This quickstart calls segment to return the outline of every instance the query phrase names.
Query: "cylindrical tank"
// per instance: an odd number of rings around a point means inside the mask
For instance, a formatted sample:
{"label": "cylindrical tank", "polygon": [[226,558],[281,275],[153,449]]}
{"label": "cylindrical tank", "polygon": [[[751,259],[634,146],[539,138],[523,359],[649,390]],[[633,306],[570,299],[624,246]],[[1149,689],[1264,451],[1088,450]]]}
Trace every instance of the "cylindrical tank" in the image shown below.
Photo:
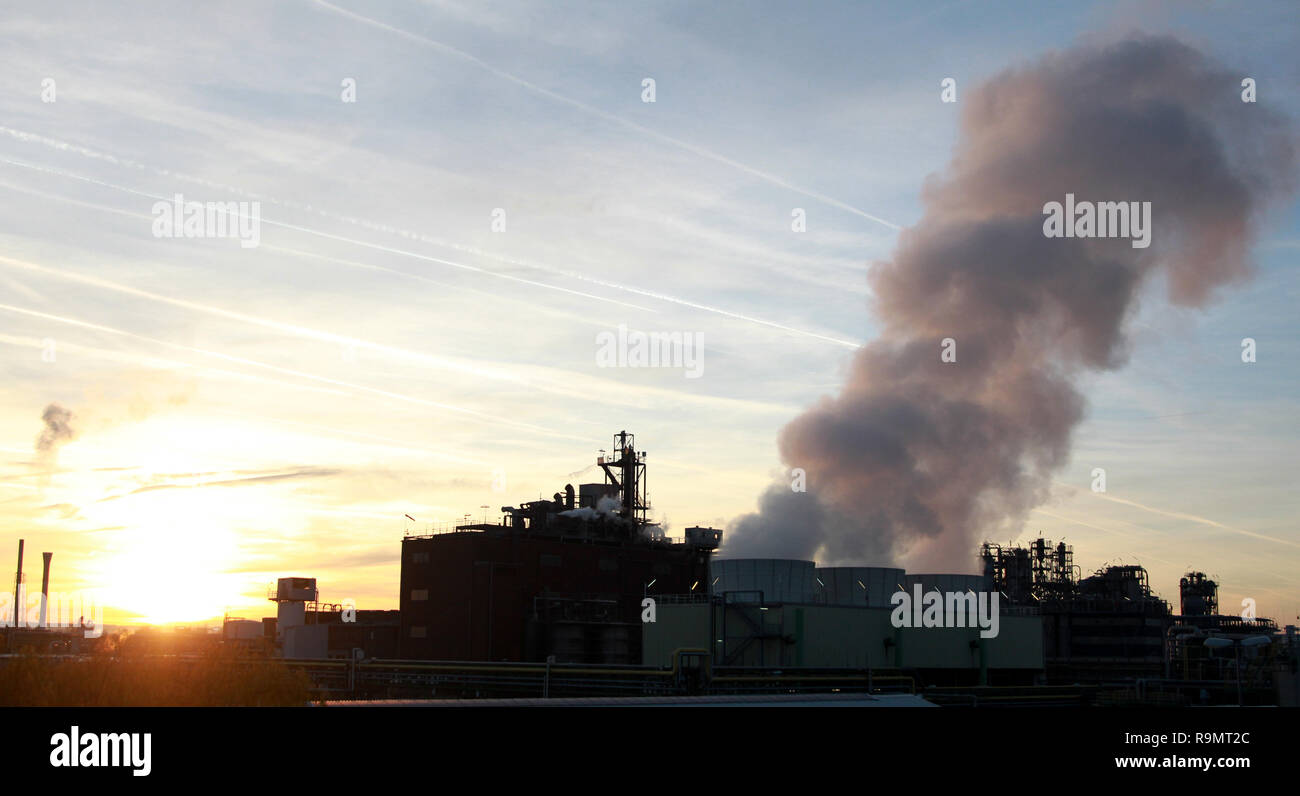
{"label": "cylindrical tank", "polygon": [[983,575],[940,573],[928,574],[906,574],[903,584],[910,593],[915,583],[921,583],[923,593],[935,590],[946,593],[951,592],[963,592],[969,590],[976,592],[982,592],[989,591],[989,580]]}
{"label": "cylindrical tank", "polygon": [[829,604],[886,607],[891,606],[890,597],[905,583],[905,572],[902,568],[857,566],[859,567],[821,567],[816,569],[816,577],[825,585],[818,588],[825,594],[825,602]]}
{"label": "cylindrical tank", "polygon": [[[816,570],[814,562],[788,559],[715,559],[710,562],[711,594],[720,594],[727,592],[761,592],[763,602],[814,602],[817,598]],[[746,600],[758,600],[757,593],[740,598]]]}

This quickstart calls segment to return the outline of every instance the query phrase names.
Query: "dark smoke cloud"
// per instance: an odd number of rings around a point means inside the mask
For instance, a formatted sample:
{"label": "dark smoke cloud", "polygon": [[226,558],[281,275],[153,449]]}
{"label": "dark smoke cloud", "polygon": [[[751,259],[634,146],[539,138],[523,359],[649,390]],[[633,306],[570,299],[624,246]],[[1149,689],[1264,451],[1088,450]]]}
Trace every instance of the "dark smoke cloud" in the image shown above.
{"label": "dark smoke cloud", "polygon": [[42,459],[50,463],[57,457],[57,449],[77,436],[77,432],[72,426],[73,415],[71,411],[56,403],[51,403],[43,410],[42,419],[45,427],[37,439],[35,449]]}
{"label": "dark smoke cloud", "polygon": [[[823,399],[782,429],[778,443],[784,463],[806,469],[809,494],[794,494],[786,483],[774,484],[761,499],[759,513],[740,518],[729,535],[727,555],[815,557],[830,561],[882,563],[906,559],[910,567],[968,569],[980,537],[1016,534],[1028,511],[1046,499],[1051,475],[1067,461],[1073,432],[1086,405],[1074,382],[1083,372],[1119,368],[1127,358],[1125,327],[1144,283],[1163,276],[1171,302],[1191,307],[1205,303],[1219,287],[1248,277],[1252,230],[1265,210],[1295,189],[1297,142],[1287,120],[1240,98],[1242,75],[1222,69],[1191,47],[1171,38],[1134,37],[1114,44],[1081,46],[1005,72],[965,95],[959,142],[949,170],[924,185],[924,218],[901,235],[892,261],[875,263],[868,275],[883,333],[856,354],[841,394]],[[1087,201],[1151,201],[1151,246],[1137,250],[1128,239],[1048,239],[1043,232],[1045,202],[1063,202],[1067,192]],[[957,363],[940,362],[940,340],[955,338]]]}

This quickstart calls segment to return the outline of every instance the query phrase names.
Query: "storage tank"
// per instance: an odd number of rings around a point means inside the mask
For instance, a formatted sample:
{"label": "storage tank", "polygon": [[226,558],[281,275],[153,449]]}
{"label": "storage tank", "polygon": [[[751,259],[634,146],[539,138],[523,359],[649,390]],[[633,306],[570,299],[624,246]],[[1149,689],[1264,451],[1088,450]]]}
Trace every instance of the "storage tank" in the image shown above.
{"label": "storage tank", "polygon": [[[814,602],[817,589],[815,564],[811,561],[784,559],[714,559],[710,564],[712,594],[721,594],[725,592],[761,592],[763,602]],[[739,598],[757,600],[759,595],[755,594]]]}
{"label": "storage tank", "polygon": [[232,619],[224,622],[223,627],[223,636],[226,641],[248,641],[262,639],[264,635],[263,621],[242,619]]}
{"label": "storage tank", "polygon": [[914,584],[921,583],[923,593],[935,590],[946,593],[951,592],[963,592],[969,590],[976,592],[985,592],[990,590],[989,579],[983,575],[940,573],[928,574],[906,574],[903,584],[910,593],[913,589]]}
{"label": "storage tank", "polygon": [[902,568],[856,566],[852,567],[820,567],[816,569],[816,577],[825,585],[817,587],[825,596],[825,602],[829,604],[886,607],[891,607],[890,597],[905,583],[905,572]]}

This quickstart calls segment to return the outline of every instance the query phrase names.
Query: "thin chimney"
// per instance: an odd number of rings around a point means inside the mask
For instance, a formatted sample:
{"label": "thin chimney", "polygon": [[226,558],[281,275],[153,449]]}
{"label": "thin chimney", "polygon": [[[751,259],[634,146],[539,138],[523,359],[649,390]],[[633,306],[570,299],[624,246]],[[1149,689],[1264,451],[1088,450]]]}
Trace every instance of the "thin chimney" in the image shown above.
{"label": "thin chimney", "polygon": [[48,593],[50,566],[53,554],[52,552],[43,552],[43,570],[41,590],[40,615],[40,628],[48,628],[47,615]]}
{"label": "thin chimney", "polygon": [[21,590],[22,578],[22,571],[24,547],[24,539],[19,539],[17,566],[12,613],[13,627],[19,627],[19,614],[23,604]]}

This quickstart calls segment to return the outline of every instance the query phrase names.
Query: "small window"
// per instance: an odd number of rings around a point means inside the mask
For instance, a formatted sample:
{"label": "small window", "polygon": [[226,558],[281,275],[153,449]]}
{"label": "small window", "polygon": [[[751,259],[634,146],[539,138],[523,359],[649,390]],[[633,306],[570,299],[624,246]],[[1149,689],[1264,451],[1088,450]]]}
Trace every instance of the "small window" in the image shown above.
{"label": "small window", "polygon": [[410,629],[410,638],[426,638],[426,626],[412,626]]}
{"label": "small window", "polygon": [[429,563],[429,552],[414,552],[411,557],[411,562],[414,564],[425,564]]}
{"label": "small window", "polygon": [[551,554],[541,554],[539,563],[541,567],[562,567],[562,560],[560,556]]}
{"label": "small window", "polygon": [[411,601],[428,601],[428,589],[413,589],[411,592]]}

